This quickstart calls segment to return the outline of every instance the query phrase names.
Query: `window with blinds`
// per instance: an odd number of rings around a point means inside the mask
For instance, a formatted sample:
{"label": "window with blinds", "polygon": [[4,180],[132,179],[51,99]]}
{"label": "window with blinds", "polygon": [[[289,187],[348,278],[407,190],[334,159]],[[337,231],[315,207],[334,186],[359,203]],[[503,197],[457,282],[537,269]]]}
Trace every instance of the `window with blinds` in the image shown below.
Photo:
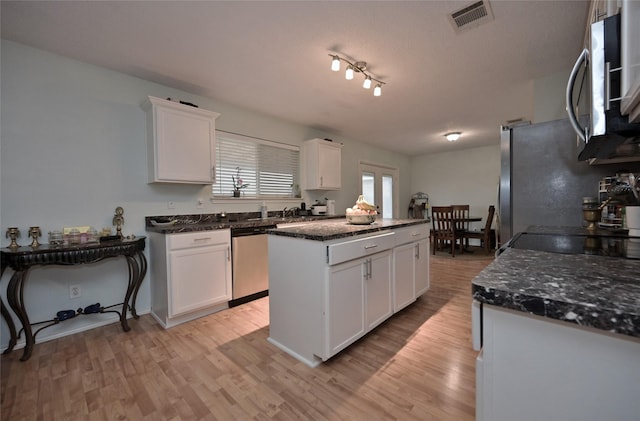
{"label": "window with blinds", "polygon": [[242,197],[255,198],[282,198],[291,197],[295,186],[299,185],[299,147],[251,137],[216,130],[216,181],[212,186],[213,196],[233,197],[234,185],[240,188]]}

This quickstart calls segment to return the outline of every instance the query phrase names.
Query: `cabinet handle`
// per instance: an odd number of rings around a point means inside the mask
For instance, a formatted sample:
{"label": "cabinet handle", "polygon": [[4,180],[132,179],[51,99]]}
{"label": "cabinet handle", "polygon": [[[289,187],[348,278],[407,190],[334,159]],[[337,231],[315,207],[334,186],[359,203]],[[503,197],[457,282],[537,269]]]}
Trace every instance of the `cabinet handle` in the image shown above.
{"label": "cabinet handle", "polygon": [[377,243],[372,245],[365,245],[365,250],[373,249],[374,248],[378,247]]}
{"label": "cabinet handle", "polygon": [[371,273],[371,259],[367,259],[363,262],[364,268],[364,279],[367,280],[371,279],[372,274]]}
{"label": "cabinet handle", "polygon": [[215,172],[216,167],[214,165],[211,170],[212,171],[211,175],[211,179],[213,183],[215,183],[216,175],[216,170]]}
{"label": "cabinet handle", "polygon": [[415,247],[416,252],[415,256],[417,260],[418,259],[420,258],[420,249],[418,244],[416,244]]}
{"label": "cabinet handle", "polygon": [[201,238],[196,238],[192,241],[197,242],[207,241],[211,240],[211,237],[203,237]]}
{"label": "cabinet handle", "polygon": [[321,176],[320,179],[320,185],[322,188],[323,184],[323,176]]}
{"label": "cabinet handle", "polygon": [[227,250],[227,260],[230,261],[231,261],[231,255],[230,248],[228,245]]}
{"label": "cabinet handle", "polygon": [[369,259],[368,260],[369,271],[368,269],[369,276],[369,279],[373,278],[372,277],[372,259],[371,258]]}

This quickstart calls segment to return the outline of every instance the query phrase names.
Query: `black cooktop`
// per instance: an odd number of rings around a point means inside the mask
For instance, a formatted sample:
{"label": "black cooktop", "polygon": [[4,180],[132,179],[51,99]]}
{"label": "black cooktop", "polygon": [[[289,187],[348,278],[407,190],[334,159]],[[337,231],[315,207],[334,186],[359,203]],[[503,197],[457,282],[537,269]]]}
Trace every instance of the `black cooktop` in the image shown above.
{"label": "black cooktop", "polygon": [[504,246],[512,248],[567,254],[584,254],[634,259],[640,259],[640,238],[632,238],[616,236],[599,236],[577,235],[551,234],[529,233],[524,232],[516,235]]}

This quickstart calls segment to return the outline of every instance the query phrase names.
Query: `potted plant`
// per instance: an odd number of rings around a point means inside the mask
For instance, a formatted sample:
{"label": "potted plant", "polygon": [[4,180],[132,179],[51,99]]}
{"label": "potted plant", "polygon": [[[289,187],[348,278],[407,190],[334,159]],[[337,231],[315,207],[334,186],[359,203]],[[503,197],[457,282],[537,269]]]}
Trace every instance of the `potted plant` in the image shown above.
{"label": "potted plant", "polygon": [[240,167],[236,167],[237,172],[235,178],[232,174],[233,186],[233,197],[240,197],[240,191],[245,188],[249,185],[248,183],[244,183],[240,175],[241,170]]}

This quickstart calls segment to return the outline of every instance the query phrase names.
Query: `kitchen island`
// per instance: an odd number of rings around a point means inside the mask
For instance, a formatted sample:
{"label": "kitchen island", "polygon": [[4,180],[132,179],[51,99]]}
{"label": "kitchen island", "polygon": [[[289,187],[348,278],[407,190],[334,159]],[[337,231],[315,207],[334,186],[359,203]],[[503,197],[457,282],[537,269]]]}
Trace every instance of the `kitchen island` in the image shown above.
{"label": "kitchen island", "polygon": [[[566,254],[508,248],[472,281],[473,305],[472,311],[474,348],[480,351],[477,361],[476,413],[478,420],[565,420],[569,419],[592,420],[631,420],[640,417],[640,264],[640,260],[581,254]],[[585,247],[590,244],[591,237],[585,237]]]}
{"label": "kitchen island", "polygon": [[429,230],[426,220],[381,219],[370,225],[350,225],[344,218],[319,222],[285,225],[269,231],[270,327],[269,341],[281,349],[308,365],[313,367],[330,358],[366,334],[395,313],[410,304],[427,290],[429,285]]}

